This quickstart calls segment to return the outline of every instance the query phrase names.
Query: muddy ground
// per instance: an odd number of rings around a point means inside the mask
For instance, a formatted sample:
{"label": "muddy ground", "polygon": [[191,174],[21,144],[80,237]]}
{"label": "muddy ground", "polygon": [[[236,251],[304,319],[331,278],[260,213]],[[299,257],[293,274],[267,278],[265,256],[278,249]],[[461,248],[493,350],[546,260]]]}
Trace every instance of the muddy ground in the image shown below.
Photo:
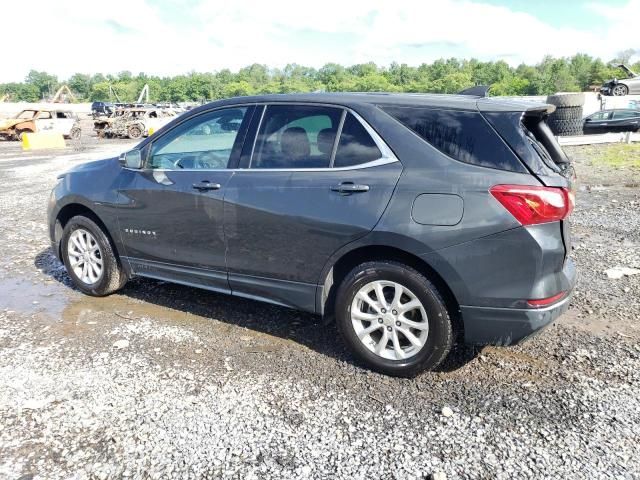
{"label": "muddy ground", "polygon": [[360,368],[343,347],[332,324],[326,327],[318,317],[273,306],[151,280],[134,279],[118,294],[96,300],[74,291],[64,270],[50,252],[45,219],[47,198],[57,173],[82,162],[111,155],[128,148],[131,143],[87,138],[74,150],[23,154],[15,142],[0,142],[0,478],[239,478],[423,478],[442,473],[448,478],[640,478],[640,341],[640,274],[611,280],[603,271],[613,267],[640,267],[640,168],[625,163],[622,167],[598,160],[607,146],[569,148],[581,181],[573,223],[575,258],[581,272],[577,292],[569,313],[529,342],[514,348],[457,349],[440,370],[407,380],[385,377]]}

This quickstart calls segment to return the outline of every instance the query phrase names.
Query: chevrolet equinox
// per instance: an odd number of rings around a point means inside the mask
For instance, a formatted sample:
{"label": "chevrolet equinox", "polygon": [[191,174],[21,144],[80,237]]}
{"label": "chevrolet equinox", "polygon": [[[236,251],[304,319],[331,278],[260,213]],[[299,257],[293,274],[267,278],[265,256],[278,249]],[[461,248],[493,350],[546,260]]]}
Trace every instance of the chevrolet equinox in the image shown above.
{"label": "chevrolet equinox", "polygon": [[573,168],[544,121],[555,107],[488,97],[473,92],[457,95],[366,94],[293,94],[236,98],[213,102],[180,116],[120,157],[87,163],[59,176],[48,206],[51,244],[80,292],[100,297],[118,291],[134,274],[268,302],[335,318],[340,334],[358,360],[383,373],[407,377],[439,365],[456,343],[514,345],[546,326],[567,309],[577,273],[570,257],[569,216],[573,207]]}

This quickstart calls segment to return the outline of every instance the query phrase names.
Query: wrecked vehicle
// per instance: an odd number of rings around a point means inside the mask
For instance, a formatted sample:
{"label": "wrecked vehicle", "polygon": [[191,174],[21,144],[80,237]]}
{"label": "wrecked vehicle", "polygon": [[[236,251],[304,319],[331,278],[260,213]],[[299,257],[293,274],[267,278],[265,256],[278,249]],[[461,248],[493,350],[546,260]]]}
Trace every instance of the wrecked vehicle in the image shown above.
{"label": "wrecked vehicle", "polygon": [[61,134],[66,138],[76,139],[80,137],[81,131],[78,118],[73,112],[65,110],[31,109],[25,109],[13,118],[0,120],[0,138],[8,139],[21,140],[24,133],[52,132]]}
{"label": "wrecked vehicle", "polygon": [[616,66],[620,68],[629,76],[625,79],[618,79],[616,78],[606,81],[600,89],[600,94],[611,96],[624,96],[628,94],[640,94],[640,76],[623,64],[621,64]]}
{"label": "wrecked vehicle", "polygon": [[154,131],[159,129],[173,119],[177,115],[173,110],[158,108],[130,108],[116,111],[114,117],[103,118],[94,122],[94,129],[100,137],[113,138],[119,137],[124,138],[137,139],[149,135],[150,129]]}

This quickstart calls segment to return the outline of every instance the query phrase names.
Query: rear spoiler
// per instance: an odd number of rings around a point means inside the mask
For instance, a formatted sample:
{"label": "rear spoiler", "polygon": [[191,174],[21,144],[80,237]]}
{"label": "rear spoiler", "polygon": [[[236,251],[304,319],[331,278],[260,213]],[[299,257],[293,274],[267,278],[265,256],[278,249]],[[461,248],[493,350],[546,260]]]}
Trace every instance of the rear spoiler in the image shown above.
{"label": "rear spoiler", "polygon": [[484,98],[484,97],[488,97],[488,92],[491,87],[486,85],[480,85],[465,89],[459,92],[458,91],[458,95],[472,96]]}
{"label": "rear spoiler", "polygon": [[477,107],[480,112],[521,112],[527,116],[537,116],[548,115],[554,112],[557,108],[553,105],[549,104],[509,98],[492,97],[490,98],[479,98],[477,102]]}

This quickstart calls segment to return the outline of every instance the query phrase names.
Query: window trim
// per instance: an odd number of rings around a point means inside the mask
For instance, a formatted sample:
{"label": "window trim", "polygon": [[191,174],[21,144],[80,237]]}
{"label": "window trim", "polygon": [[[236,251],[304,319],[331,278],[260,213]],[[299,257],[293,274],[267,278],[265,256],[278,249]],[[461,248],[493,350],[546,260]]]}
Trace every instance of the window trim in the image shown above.
{"label": "window trim", "polygon": [[[254,137],[250,161],[246,168],[239,168],[234,170],[241,171],[268,172],[320,172],[354,170],[375,167],[392,163],[399,162],[397,157],[380,136],[359,114],[348,107],[334,104],[306,102],[263,102],[256,105],[264,105],[263,112]],[[264,117],[265,113],[269,105],[308,106],[313,106],[335,108],[343,111],[341,119],[334,143],[330,163],[328,167],[309,168],[251,168],[257,140]],[[353,114],[356,119],[365,129],[371,137],[381,153],[381,157],[376,160],[360,164],[343,167],[333,167],[334,161],[343,124],[348,113]]]}
{"label": "window trim", "polygon": [[[149,170],[161,172],[219,172],[223,171],[236,172],[313,172],[346,171],[370,168],[401,162],[379,134],[359,114],[349,107],[336,104],[308,102],[293,102],[284,101],[280,102],[252,102],[227,105],[201,112],[180,122],[162,135],[164,136],[183,123],[199,116],[211,113],[215,111],[230,108],[249,107],[263,107],[257,127],[252,140],[252,147],[248,167],[242,167],[219,169],[148,169],[146,158],[142,169],[137,169],[133,171],[142,171]],[[276,169],[262,168],[251,168],[251,165],[259,131],[268,105],[290,105],[311,106],[330,107],[343,110],[343,116],[342,120],[346,119],[346,114],[351,113],[360,122],[381,152],[381,158],[365,163],[343,167],[332,167],[340,136],[336,136],[329,167],[311,168],[280,168]],[[158,139],[154,139],[145,146],[153,144]],[[340,128],[345,121],[341,121]],[[244,142],[248,140],[245,135]]]}

